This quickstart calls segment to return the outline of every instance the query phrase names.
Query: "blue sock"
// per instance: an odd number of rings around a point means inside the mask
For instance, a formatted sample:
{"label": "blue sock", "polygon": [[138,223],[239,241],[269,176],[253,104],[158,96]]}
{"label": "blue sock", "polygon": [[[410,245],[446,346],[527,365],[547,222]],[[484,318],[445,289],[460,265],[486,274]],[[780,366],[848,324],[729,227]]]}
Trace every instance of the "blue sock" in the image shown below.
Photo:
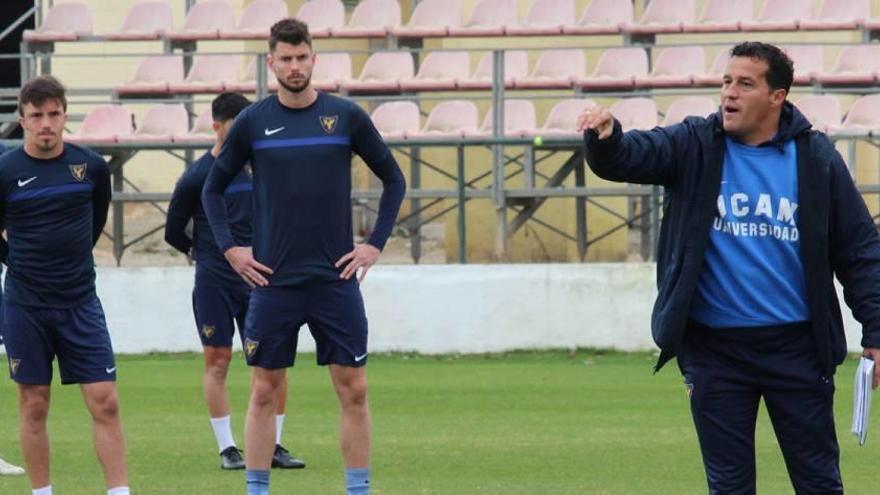
{"label": "blue sock", "polygon": [[250,470],[246,470],[246,477],[247,495],[269,495],[269,482],[270,472],[267,470]]}
{"label": "blue sock", "polygon": [[369,495],[370,491],[370,472],[369,468],[345,468],[345,474],[347,495]]}

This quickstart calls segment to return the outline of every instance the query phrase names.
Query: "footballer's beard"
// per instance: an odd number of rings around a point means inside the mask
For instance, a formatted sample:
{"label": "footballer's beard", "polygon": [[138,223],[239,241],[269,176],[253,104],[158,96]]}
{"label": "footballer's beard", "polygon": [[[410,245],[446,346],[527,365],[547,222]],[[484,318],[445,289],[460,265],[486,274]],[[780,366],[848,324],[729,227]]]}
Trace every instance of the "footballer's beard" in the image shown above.
{"label": "footballer's beard", "polygon": [[302,79],[300,84],[294,85],[284,81],[280,78],[277,79],[279,85],[283,87],[291,93],[298,94],[302,92],[309,87],[311,79],[311,75]]}

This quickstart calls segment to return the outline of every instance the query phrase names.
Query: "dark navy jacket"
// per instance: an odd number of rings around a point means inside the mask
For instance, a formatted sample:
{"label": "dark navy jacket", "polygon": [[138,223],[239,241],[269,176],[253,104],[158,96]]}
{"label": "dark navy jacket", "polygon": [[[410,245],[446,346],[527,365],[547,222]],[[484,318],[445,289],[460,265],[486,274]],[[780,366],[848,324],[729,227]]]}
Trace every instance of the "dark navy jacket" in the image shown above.
{"label": "dark navy jacket", "polygon": [[[680,124],[651,130],[622,133],[619,122],[615,121],[613,136],[600,141],[594,131],[585,132],[586,159],[591,169],[599,176],[608,180],[665,186],[667,203],[660,233],[657,257],[658,294],[652,314],[652,334],[662,353],[655,369],[660,368],[679,351],[700,272],[712,222],[717,212],[716,200],[719,192],[725,144],[725,138],[720,113],[706,118],[690,117]],[[835,274],[843,285],[845,301],[863,327],[862,347],[880,348],[880,236],[844,162],[831,143],[822,133],[812,130],[808,121],[794,106],[785,102],[777,136],[768,145],[777,146],[792,138],[796,141],[799,202],[797,224],[801,237],[801,259],[805,270],[806,292],[814,338],[827,371],[831,373],[847,354],[841,314],[833,281]]]}

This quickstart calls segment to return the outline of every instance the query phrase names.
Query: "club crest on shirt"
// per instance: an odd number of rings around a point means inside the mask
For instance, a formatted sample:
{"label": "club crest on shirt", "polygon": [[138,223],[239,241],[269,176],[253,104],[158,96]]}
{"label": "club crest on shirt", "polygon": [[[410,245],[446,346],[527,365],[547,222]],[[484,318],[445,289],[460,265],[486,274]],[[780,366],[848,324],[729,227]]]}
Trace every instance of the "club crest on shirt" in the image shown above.
{"label": "club crest on shirt", "polygon": [[76,180],[81,182],[85,179],[87,167],[86,162],[81,164],[70,164],[69,169],[72,175]]}
{"label": "club crest on shirt", "polygon": [[9,359],[10,372],[13,377],[16,373],[20,365],[21,360],[19,359]]}
{"label": "club crest on shirt", "polygon": [[203,334],[205,338],[209,339],[214,335],[216,330],[215,326],[206,324],[204,324],[202,328],[202,334]]}
{"label": "club crest on shirt", "polygon": [[255,354],[259,345],[259,341],[254,341],[248,338],[245,339],[244,349],[246,357],[252,358]]}
{"label": "club crest on shirt", "polygon": [[338,121],[338,116],[334,115],[332,116],[320,116],[319,120],[322,127],[328,134],[334,132],[336,125]]}

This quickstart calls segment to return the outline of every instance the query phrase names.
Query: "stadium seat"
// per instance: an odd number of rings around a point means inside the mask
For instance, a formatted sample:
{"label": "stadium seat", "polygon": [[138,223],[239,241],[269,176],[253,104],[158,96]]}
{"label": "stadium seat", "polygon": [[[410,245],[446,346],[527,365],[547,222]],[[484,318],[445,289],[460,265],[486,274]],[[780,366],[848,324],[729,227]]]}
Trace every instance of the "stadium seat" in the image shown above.
{"label": "stadium seat", "polygon": [[650,74],[646,76],[636,76],[635,81],[636,87],[657,88],[680,87],[687,87],[693,85],[695,76],[703,75],[705,71],[705,50],[700,46],[690,46],[688,47],[670,47],[662,50],[657,57],[656,61]]}
{"label": "stadium seat", "polygon": [[674,33],[681,32],[684,24],[693,24],[695,16],[695,0],[652,0],[647,6],[643,14],[637,23],[628,25],[623,29],[631,34],[645,34]]}
{"label": "stadium seat", "polygon": [[794,104],[812,125],[814,129],[827,133],[837,131],[841,125],[842,114],[841,105],[839,99],[832,95],[809,95],[799,99]]}
{"label": "stadium seat", "polygon": [[707,0],[700,16],[696,23],[687,23],[683,25],[683,32],[733,32],[739,30],[740,22],[754,20],[753,2],[745,1],[715,0]]}
{"label": "stadium seat", "polygon": [[132,133],[132,114],[121,105],[100,105],[93,108],[85,117],[78,131],[72,134],[65,134],[64,139],[70,142],[88,144],[107,144],[114,143]]}
{"label": "stadium seat", "polygon": [[120,136],[118,142],[171,142],[175,134],[181,134],[186,132],[188,128],[188,113],[183,104],[166,104],[150,108],[133,134]]}
{"label": "stadium seat", "polygon": [[[533,102],[528,99],[510,99],[504,101],[504,137],[523,137],[535,135],[537,131],[536,111]],[[466,132],[464,137],[477,138],[484,138],[492,136],[494,127],[493,116],[493,107],[490,107],[483,120],[482,124],[478,130],[473,132]]]}
{"label": "stadium seat", "polygon": [[158,39],[173,28],[173,16],[171,6],[166,0],[148,1],[134,4],[128,11],[122,26],[119,31],[107,33],[105,37],[110,40],[153,40]]}
{"label": "stadium seat", "polygon": [[515,79],[514,86],[518,89],[561,89],[572,88],[575,82],[586,74],[586,62],[583,50],[577,49],[556,49],[541,52],[533,70],[526,78]]}
{"label": "stadium seat", "polygon": [[619,33],[625,26],[633,23],[633,7],[631,2],[616,0],[592,0],[585,8],[581,17],[575,25],[563,25],[563,34],[570,35],[613,34]]}
{"label": "stadium seat", "polygon": [[213,143],[215,140],[215,135],[213,131],[213,123],[212,110],[209,106],[197,116],[192,128],[189,132],[174,134],[172,138],[173,142],[186,143]]}
{"label": "stadium seat", "polygon": [[345,25],[345,5],[339,0],[312,0],[303,3],[297,12],[296,18],[308,24],[310,35],[314,38],[325,38],[330,36],[331,30],[341,28]]}
{"label": "stadium seat", "polygon": [[[228,83],[224,85],[224,90],[242,93],[255,93],[257,89],[256,74],[257,62],[257,58],[251,56],[242,77],[239,81]],[[268,82],[267,86],[270,91],[277,91],[278,87],[277,79],[271,70],[267,70],[267,76]]]}
{"label": "stadium seat", "polygon": [[346,52],[328,52],[318,54],[312,74],[312,83],[315,88],[325,91],[339,91],[340,85],[345,81],[353,80],[351,56]]}
{"label": "stadium seat", "polygon": [[401,11],[397,0],[362,0],[356,6],[347,25],[339,28],[331,28],[331,37],[356,38],[369,38],[384,37],[395,28],[401,26]]}
{"label": "stadium seat", "polygon": [[657,124],[657,109],[655,101],[650,98],[637,97],[631,98],[621,99],[611,106],[609,110],[614,117],[619,121],[624,132],[630,130],[648,130],[654,128]]}
{"label": "stadium seat", "polygon": [[414,75],[414,64],[412,55],[407,51],[375,53],[368,58],[357,80],[350,80],[341,82],[341,88],[351,93],[367,93],[376,92],[385,93],[396,92],[400,90],[400,80],[405,79],[411,79]]}
{"label": "stadium seat", "polygon": [[[458,80],[458,89],[463,90],[487,90],[492,88],[493,74],[493,55],[491,51],[482,57],[473,75],[468,78]],[[505,88],[513,88],[514,81],[528,77],[528,56],[525,51],[517,50],[508,50],[504,52],[505,78]]]}
{"label": "stadium seat", "polygon": [[840,129],[840,133],[855,135],[865,135],[880,136],[880,94],[870,94],[859,98],[855,101],[847,113]]}
{"label": "stadium seat", "polygon": [[870,17],[870,0],[823,0],[819,12],[814,19],[803,19],[799,21],[799,28],[802,30],[848,30],[858,28],[866,19]]}
{"label": "stadium seat", "polygon": [[741,31],[784,31],[797,30],[799,20],[811,18],[813,0],[767,0],[762,10],[757,19],[749,20],[743,20],[740,24]]}
{"label": "stadium seat", "polygon": [[385,139],[405,139],[408,133],[417,133],[421,127],[420,118],[420,112],[418,107],[414,102],[408,101],[393,101],[380,104],[371,114],[371,118],[380,135]]}
{"label": "stadium seat", "polygon": [[510,25],[506,27],[505,34],[516,36],[545,36],[562,34],[563,25],[572,25],[575,21],[575,0],[533,0],[523,21],[520,25]]}
{"label": "stadium seat", "polygon": [[880,31],[880,17],[873,17],[871,18],[865,19],[864,24],[866,30],[871,31]]}
{"label": "stadium seat", "polygon": [[592,75],[578,79],[577,82],[578,86],[586,90],[617,89],[633,88],[637,77],[645,77],[648,73],[648,60],[646,51],[642,48],[613,48],[605,50],[602,54]]}
{"label": "stadium seat", "polygon": [[34,30],[24,30],[23,35],[23,41],[30,42],[74,41],[83,36],[89,36],[93,33],[91,9],[86,3],[60,3],[50,8],[41,25]]}
{"label": "stadium seat", "polygon": [[707,74],[694,76],[694,84],[698,86],[721,86],[724,72],[728,63],[731,46],[723,46],[717,53],[715,57],[711,68]]}
{"label": "stadium seat", "polygon": [[474,7],[468,19],[463,26],[449,29],[449,36],[480,37],[503,36],[507,26],[513,26],[518,24],[517,9],[517,0],[480,0]]}
{"label": "stadium seat", "polygon": [[253,39],[267,39],[272,25],[279,20],[289,17],[288,7],[284,0],[254,0],[245,8],[237,28],[232,30],[220,30],[220,39],[248,40]]}
{"label": "stadium seat", "polygon": [[461,0],[421,0],[416,6],[406,26],[397,27],[392,30],[394,35],[401,38],[447,37],[450,29],[460,27],[462,22],[462,9]]}
{"label": "stadium seat", "polygon": [[880,69],[880,45],[855,45],[844,47],[840,52],[834,66],[830,72],[821,72],[816,78],[820,84],[827,85],[872,85],[877,79],[877,74]]}
{"label": "stadium seat", "polygon": [[149,95],[160,95],[170,93],[170,84],[181,84],[184,80],[184,66],[182,57],[175,55],[158,55],[147,57],[140,62],[131,81],[124,85],[115,88],[115,93],[120,96]]}
{"label": "stadium seat", "polygon": [[671,103],[666,112],[661,126],[669,126],[681,122],[687,117],[691,116],[706,117],[718,111],[719,105],[715,99],[705,96],[688,96],[677,99]]}
{"label": "stadium seat", "polygon": [[219,93],[224,91],[227,84],[233,85],[240,80],[241,57],[237,55],[200,55],[194,57],[193,64],[184,82],[169,84],[169,91],[173,94]]}
{"label": "stadium seat", "polygon": [[169,31],[166,35],[168,39],[175,41],[188,41],[218,39],[220,31],[232,31],[235,27],[235,16],[231,4],[226,0],[203,0],[193,5],[187,14],[182,29]]}
{"label": "stadium seat", "polygon": [[455,90],[459,79],[465,79],[469,76],[470,60],[469,52],[464,51],[430,51],[421,64],[417,75],[413,78],[401,79],[400,84],[401,90],[411,92],[426,91]]}
{"label": "stadium seat", "polygon": [[466,133],[474,133],[478,127],[478,112],[474,102],[463,100],[451,100],[439,103],[429,114],[423,128],[417,132],[407,133],[407,138],[418,139],[434,138],[447,139],[463,138]]}
{"label": "stadium seat", "polygon": [[810,85],[813,79],[820,73],[824,71],[824,54],[823,47],[819,45],[787,45],[781,47],[793,61],[794,65],[794,72],[793,85]]}
{"label": "stadium seat", "polygon": [[581,136],[576,127],[578,116],[586,109],[598,106],[593,100],[587,99],[567,99],[559,102],[551,109],[544,123],[539,132],[541,136],[568,137],[577,137]]}

